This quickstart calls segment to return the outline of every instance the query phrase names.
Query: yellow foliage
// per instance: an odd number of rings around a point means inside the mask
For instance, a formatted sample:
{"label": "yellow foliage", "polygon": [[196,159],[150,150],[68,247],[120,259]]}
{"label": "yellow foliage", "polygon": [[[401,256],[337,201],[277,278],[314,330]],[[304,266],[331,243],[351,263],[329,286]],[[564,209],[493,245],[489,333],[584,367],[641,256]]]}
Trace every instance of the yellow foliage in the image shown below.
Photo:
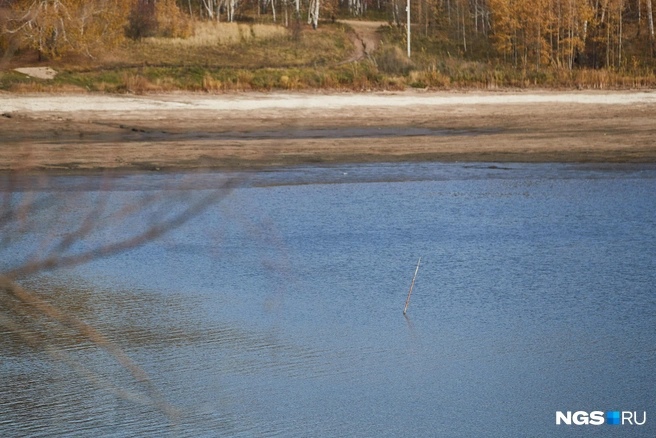
{"label": "yellow foliage", "polygon": [[584,49],[587,26],[593,15],[592,8],[588,2],[572,1],[565,3],[543,0],[489,0],[489,7],[492,12],[492,42],[500,53],[512,58],[516,64],[520,64],[524,67],[532,65],[538,68],[549,65],[566,65],[571,66],[577,53]]}
{"label": "yellow foliage", "polygon": [[156,6],[156,14],[158,30],[158,35],[171,38],[185,38],[190,36],[193,32],[191,22],[188,17],[180,11],[174,0],[160,0]]}
{"label": "yellow foliage", "polygon": [[133,0],[18,0],[12,4],[13,17],[9,20],[5,30],[7,34],[17,36],[22,45],[36,49],[41,55],[56,57],[70,51],[84,54],[90,56],[95,52],[117,45],[123,38],[125,22]]}

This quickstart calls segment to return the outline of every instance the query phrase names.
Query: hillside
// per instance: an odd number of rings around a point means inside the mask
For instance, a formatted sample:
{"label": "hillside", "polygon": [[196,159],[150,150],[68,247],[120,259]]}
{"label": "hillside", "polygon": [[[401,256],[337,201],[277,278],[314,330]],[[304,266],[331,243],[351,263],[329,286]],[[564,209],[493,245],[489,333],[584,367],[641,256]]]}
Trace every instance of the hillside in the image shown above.
{"label": "hillside", "polygon": [[[434,3],[424,0],[411,3],[412,56],[408,59],[404,6],[397,0],[366,3],[321,2],[317,26],[306,19],[314,2],[221,2],[210,0],[176,2],[162,0],[156,5],[149,0],[121,0],[125,10],[101,19],[72,13],[58,25],[32,8],[41,1],[4,0],[0,9],[1,34],[0,90],[19,92],[36,91],[89,91],[143,93],[181,90],[211,92],[323,89],[342,90],[400,90],[408,88],[447,89],[473,88],[478,89],[515,88],[630,89],[656,86],[652,0],[610,0],[603,5],[578,0],[565,6],[553,1],[461,0]],[[22,67],[48,67],[58,72],[54,80],[28,76],[14,69]],[[102,5],[106,0],[87,2],[84,11]],[[82,25],[84,32],[71,31]],[[55,0],[63,4],[73,0]]]}

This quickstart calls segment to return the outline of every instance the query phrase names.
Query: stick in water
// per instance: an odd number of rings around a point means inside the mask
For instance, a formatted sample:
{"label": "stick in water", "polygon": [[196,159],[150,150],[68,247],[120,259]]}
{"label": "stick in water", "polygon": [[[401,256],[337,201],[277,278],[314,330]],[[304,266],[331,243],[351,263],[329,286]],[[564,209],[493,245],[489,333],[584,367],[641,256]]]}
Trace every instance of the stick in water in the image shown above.
{"label": "stick in water", "polygon": [[414,286],[418,271],[421,259],[421,256],[418,261],[417,265],[412,281],[407,298],[405,304],[405,306],[403,312],[404,316],[406,314],[409,304],[412,291]]}

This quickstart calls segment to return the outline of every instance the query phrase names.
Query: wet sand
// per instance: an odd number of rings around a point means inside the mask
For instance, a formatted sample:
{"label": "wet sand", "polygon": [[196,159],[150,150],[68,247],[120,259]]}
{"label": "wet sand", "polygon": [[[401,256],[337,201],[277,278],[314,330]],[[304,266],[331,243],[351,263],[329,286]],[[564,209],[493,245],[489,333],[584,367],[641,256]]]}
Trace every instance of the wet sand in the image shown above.
{"label": "wet sand", "polygon": [[152,170],[211,168],[224,169],[242,169],[303,164],[414,161],[537,162],[620,162],[635,163],[656,162],[656,92],[446,92],[440,93],[404,92],[361,94],[312,94],[254,93],[227,95],[179,94],[148,96],[70,95],[28,95],[0,94],[0,170],[87,171],[97,169]]}

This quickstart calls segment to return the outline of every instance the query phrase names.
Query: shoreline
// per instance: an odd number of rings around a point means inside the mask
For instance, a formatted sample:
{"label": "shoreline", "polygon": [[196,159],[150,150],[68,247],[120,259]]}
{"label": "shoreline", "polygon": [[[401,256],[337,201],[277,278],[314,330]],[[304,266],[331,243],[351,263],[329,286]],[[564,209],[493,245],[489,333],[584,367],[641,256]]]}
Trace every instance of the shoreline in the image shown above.
{"label": "shoreline", "polygon": [[244,170],[318,164],[365,163],[414,161],[612,163],[656,163],[656,92],[512,92],[409,92],[394,93],[296,94],[284,93],[245,93],[226,95],[181,94],[134,96],[98,95],[26,95],[0,94],[0,172],[93,172],[110,170],[124,172],[159,170],[184,171],[199,169]]}

